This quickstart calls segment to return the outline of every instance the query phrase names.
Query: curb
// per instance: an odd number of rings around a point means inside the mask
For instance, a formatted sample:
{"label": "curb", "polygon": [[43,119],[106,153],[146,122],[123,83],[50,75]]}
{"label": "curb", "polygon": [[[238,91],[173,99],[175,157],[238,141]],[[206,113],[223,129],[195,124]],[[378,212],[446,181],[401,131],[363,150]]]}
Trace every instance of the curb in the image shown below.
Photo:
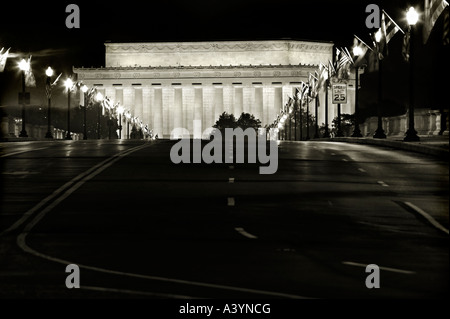
{"label": "curb", "polygon": [[439,147],[429,145],[419,144],[421,142],[409,142],[395,141],[379,139],[360,138],[342,137],[337,137],[333,138],[327,138],[315,139],[315,141],[325,141],[342,142],[362,144],[370,145],[374,145],[415,152],[436,157],[447,160],[449,159],[449,150],[444,149]]}

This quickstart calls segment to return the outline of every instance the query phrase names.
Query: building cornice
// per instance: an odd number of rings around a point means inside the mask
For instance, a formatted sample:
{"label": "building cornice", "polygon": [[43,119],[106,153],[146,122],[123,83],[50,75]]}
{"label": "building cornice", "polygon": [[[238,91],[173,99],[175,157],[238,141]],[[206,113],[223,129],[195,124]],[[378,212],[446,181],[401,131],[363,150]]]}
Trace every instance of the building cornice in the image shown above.
{"label": "building cornice", "polygon": [[96,79],[100,80],[109,79],[171,79],[194,78],[242,78],[289,77],[306,76],[318,67],[317,65],[266,65],[252,66],[217,66],[161,67],[116,67],[94,68],[73,68],[73,72],[77,74],[79,80],[92,80]]}
{"label": "building cornice", "polygon": [[215,51],[232,52],[255,51],[294,51],[324,53],[329,53],[334,44],[330,42],[318,42],[290,40],[270,40],[266,41],[223,41],[201,42],[181,42],[141,43],[105,43],[106,53],[163,53],[186,52],[208,52]]}

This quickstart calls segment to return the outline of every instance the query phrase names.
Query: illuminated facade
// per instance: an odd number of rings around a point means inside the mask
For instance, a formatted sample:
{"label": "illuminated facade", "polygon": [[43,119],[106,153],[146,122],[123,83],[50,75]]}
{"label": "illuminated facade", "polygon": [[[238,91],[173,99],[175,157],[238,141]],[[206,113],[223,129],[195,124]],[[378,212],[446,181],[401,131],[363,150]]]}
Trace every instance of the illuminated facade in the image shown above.
{"label": "illuminated facade", "polygon": [[[144,43],[106,43],[105,68],[73,68],[79,80],[90,86],[94,86],[106,96],[130,110],[133,116],[139,117],[158,136],[169,137],[174,128],[185,128],[195,136],[214,124],[222,112],[233,113],[237,119],[242,112],[250,113],[262,121],[262,126],[273,122],[282,108],[302,81],[307,82],[309,74],[317,70],[320,63],[327,64],[332,58],[333,44],[329,42],[320,42],[285,40],[274,41],[235,41]],[[325,95],[323,90],[319,93],[320,109],[318,113],[319,124],[325,122],[323,108]],[[342,105],[341,113],[353,113],[352,100],[354,93],[348,92],[349,103]],[[329,94],[329,124],[335,116],[336,105],[331,103],[331,94]],[[314,116],[313,102],[310,110]],[[122,125],[126,125],[124,116]]]}

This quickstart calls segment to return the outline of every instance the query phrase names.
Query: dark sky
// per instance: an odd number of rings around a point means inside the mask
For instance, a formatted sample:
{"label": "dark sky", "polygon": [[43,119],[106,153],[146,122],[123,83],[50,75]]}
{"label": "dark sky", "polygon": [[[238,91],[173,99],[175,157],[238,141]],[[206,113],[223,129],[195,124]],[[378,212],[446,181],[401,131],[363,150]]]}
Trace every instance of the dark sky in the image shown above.
{"label": "dark sky", "polygon": [[[109,40],[115,42],[134,42],[233,40],[266,40],[287,38],[301,40],[333,41],[339,47],[344,46],[351,47],[354,33],[369,42],[369,32],[373,31],[365,26],[367,4],[374,3],[385,9],[400,26],[406,28],[404,17],[405,10],[412,4],[420,10],[424,2],[420,0],[366,1],[362,0],[219,0],[123,1],[8,1],[8,7],[3,7],[0,22],[0,47],[11,47],[12,56],[8,61],[5,72],[0,73],[0,104],[9,104],[9,96],[17,97],[10,92],[20,85],[19,75],[16,69],[16,65],[19,58],[26,55],[33,55],[32,64],[37,81],[41,81],[46,67],[50,65],[59,73],[69,74],[73,66],[99,67],[104,65],[104,42]],[[68,29],[65,24],[66,17],[70,14],[65,12],[66,6],[71,3],[76,3],[80,9],[80,29]],[[401,35],[391,41],[394,46],[401,42]],[[428,64],[424,63],[423,68],[428,70]],[[393,57],[393,67],[398,62]]]}

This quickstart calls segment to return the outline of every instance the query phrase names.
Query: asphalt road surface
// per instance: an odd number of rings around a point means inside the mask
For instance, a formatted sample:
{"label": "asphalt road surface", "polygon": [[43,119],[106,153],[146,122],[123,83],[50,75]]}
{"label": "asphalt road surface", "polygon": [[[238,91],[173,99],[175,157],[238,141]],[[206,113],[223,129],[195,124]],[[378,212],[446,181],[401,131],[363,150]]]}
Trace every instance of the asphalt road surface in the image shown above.
{"label": "asphalt road surface", "polygon": [[[449,248],[448,244],[449,170],[448,163],[428,156],[380,147],[322,141],[280,142],[278,149],[278,169],[275,174],[259,175],[259,164],[173,164],[170,159],[170,150],[176,141],[160,140],[156,141],[66,141],[2,143],[2,191],[0,222],[0,297],[17,299],[74,298],[148,298],[152,299],[181,298],[287,299],[295,298],[344,299],[446,298],[449,294]],[[65,271],[68,264],[78,265],[80,272],[80,288],[67,289],[66,280],[70,273]],[[379,266],[379,288],[367,288],[366,279],[375,273],[365,271],[368,264]]]}

